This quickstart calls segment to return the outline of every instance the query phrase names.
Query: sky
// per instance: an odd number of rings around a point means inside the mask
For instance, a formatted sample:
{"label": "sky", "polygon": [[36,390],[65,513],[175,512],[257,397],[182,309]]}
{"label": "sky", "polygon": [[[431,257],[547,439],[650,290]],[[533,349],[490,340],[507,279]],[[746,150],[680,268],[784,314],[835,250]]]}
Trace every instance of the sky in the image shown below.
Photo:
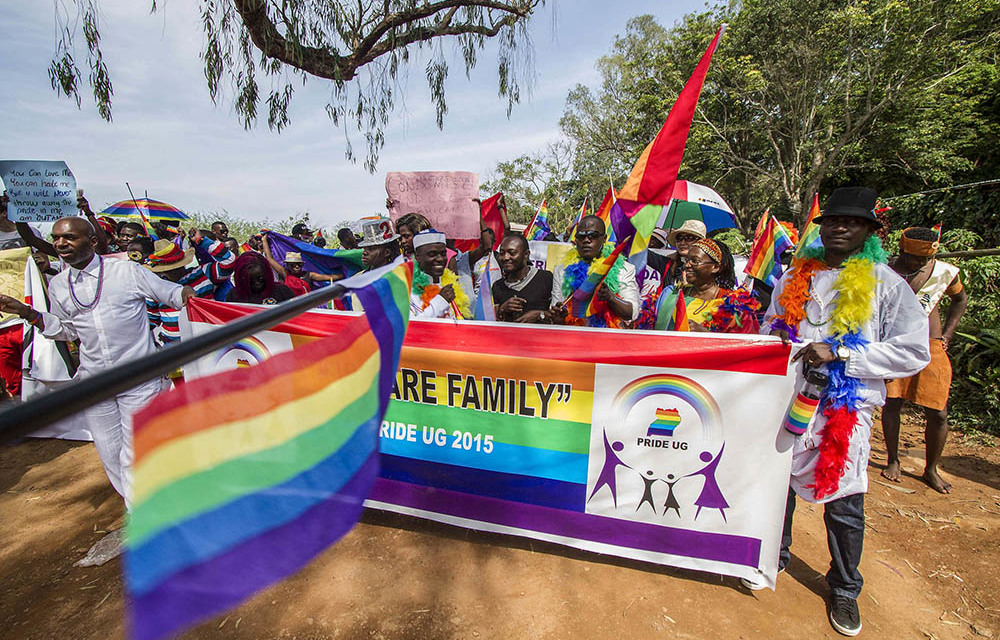
{"label": "sky", "polygon": [[[81,107],[51,90],[47,73],[58,33],[53,4],[75,10],[70,0],[61,3],[4,1],[0,19],[0,72],[3,127],[0,136],[0,160],[65,160],[95,210],[128,197],[127,181],[138,198],[144,193],[190,212],[225,212],[248,220],[279,219],[308,212],[314,224],[332,227],[343,221],[384,212],[386,171],[473,171],[486,181],[497,163],[534,151],[559,138],[558,124],[568,92],[579,83],[596,87],[600,79],[595,66],[633,16],[650,12],[665,26],[704,6],[703,0],[629,0],[611,3],[604,0],[550,0],[531,20],[535,83],[507,119],[506,100],[497,96],[495,49],[491,46],[480,54],[478,66],[467,80],[459,54],[451,55],[444,130],[438,130],[424,75],[425,56],[411,55],[409,71],[401,81],[405,96],[390,119],[376,172],[372,175],[363,167],[364,138],[353,133],[357,164],[344,159],[344,133],[325,114],[330,84],[312,77],[305,87],[298,85],[290,108],[291,124],[279,134],[268,129],[265,116],[253,130],[244,130],[227,96],[216,106],[209,97],[200,56],[204,38],[195,1],[159,2],[158,12],[149,14],[150,0],[101,0],[102,49],[114,85],[113,123],[100,119],[86,84]],[[78,48],[76,59],[85,61],[85,50]]]}

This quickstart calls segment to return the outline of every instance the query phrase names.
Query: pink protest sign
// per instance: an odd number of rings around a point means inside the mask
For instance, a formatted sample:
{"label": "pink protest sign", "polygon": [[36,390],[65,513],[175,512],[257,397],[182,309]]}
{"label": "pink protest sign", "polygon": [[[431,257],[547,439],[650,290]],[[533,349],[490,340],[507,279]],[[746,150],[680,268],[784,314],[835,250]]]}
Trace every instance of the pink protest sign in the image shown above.
{"label": "pink protest sign", "polygon": [[437,230],[444,232],[449,239],[478,239],[480,232],[479,222],[480,206],[474,199],[479,197],[478,174],[470,172],[425,171],[421,172],[389,172],[386,177],[386,191],[391,204],[389,210],[390,218],[394,221],[406,213],[419,213],[425,216]]}

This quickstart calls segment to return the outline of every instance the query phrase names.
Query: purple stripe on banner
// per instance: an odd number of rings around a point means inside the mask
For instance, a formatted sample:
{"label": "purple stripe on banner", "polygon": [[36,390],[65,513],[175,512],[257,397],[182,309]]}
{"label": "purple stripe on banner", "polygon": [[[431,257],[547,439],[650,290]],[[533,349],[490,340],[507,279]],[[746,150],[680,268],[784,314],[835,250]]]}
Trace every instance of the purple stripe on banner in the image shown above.
{"label": "purple stripe on banner", "polygon": [[759,567],[761,540],[749,537],[687,530],[526,504],[425,487],[378,478],[368,499],[411,508],[563,537],[647,551],[753,567]]}
{"label": "purple stripe on banner", "polygon": [[378,343],[380,353],[379,408],[380,416],[384,414],[391,396],[401,352],[401,345],[406,328],[406,324],[396,303],[391,285],[384,277],[374,283],[355,292],[364,308],[365,316]]}
{"label": "purple stripe on banner", "polygon": [[407,483],[412,483],[440,489],[503,499],[510,501],[549,507],[562,510],[583,511],[586,503],[586,485],[531,476],[463,467],[391,455],[383,453],[380,477]]}
{"label": "purple stripe on banner", "polygon": [[373,454],[343,489],[294,520],[264,533],[215,558],[177,573],[143,596],[135,599],[131,608],[131,637],[135,640],[155,640],[173,635],[191,624],[236,605],[257,591],[295,572],[349,531],[359,519],[363,501],[368,495],[378,471],[378,454]]}

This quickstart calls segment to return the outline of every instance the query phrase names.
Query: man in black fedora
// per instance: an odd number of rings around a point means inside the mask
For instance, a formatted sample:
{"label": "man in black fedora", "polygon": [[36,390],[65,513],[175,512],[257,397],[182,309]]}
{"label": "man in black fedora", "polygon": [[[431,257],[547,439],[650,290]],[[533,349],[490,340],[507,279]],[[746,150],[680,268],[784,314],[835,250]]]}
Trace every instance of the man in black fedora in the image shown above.
{"label": "man in black fedora", "polygon": [[[911,376],[931,361],[927,344],[928,321],[909,285],[886,264],[886,255],[874,231],[882,226],[873,212],[877,193],[869,188],[854,187],[835,189],[818,219],[823,248],[795,260],[776,286],[762,329],[798,346],[792,361],[802,363],[796,370],[800,387],[805,370],[819,370],[829,380],[820,396],[820,404],[805,432],[794,439],[790,483],[779,561],[779,573],[790,561],[791,527],[796,497],[823,506],[831,564],[826,576],[831,592],[829,618],[836,631],[852,637],[860,632],[861,622],[857,602],[864,581],[858,570],[864,537],[864,495],[868,487],[867,469],[873,410],[885,402],[885,380]],[[742,583],[753,590],[763,585],[747,580]]]}

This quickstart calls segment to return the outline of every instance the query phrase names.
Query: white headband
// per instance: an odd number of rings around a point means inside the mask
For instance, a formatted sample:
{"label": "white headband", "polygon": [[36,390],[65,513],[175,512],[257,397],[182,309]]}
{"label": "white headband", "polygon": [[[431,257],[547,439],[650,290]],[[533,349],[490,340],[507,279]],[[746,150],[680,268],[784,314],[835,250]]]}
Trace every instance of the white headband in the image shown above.
{"label": "white headband", "polygon": [[438,243],[445,244],[446,240],[445,234],[443,233],[432,230],[425,230],[413,236],[412,242],[414,249],[418,248],[425,245]]}

